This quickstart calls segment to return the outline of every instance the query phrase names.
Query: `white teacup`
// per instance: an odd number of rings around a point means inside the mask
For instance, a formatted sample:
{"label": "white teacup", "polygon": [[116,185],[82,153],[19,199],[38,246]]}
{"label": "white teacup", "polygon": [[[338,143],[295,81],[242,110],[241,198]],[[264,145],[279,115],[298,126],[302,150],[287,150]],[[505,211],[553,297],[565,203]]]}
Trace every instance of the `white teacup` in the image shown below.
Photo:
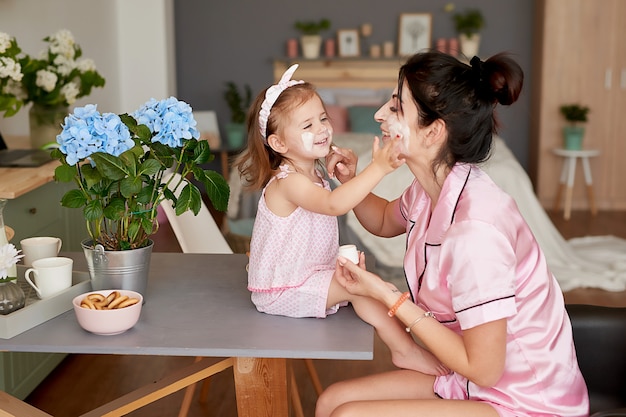
{"label": "white teacup", "polygon": [[356,245],[350,244],[348,245],[343,245],[339,247],[338,255],[343,257],[358,265],[359,261],[359,254]]}
{"label": "white teacup", "polygon": [[[36,260],[33,263],[32,268],[27,269],[25,273],[25,279],[35,290],[39,298],[47,298],[72,286],[72,273],[73,261],[71,258],[59,257],[50,257]],[[31,274],[34,274],[34,283],[31,279]]]}
{"label": "white teacup", "polygon": [[32,238],[27,238],[20,241],[22,252],[24,255],[23,262],[25,266],[31,266],[35,260],[52,257],[56,257],[61,249],[62,243],[61,239],[56,237],[30,237]]}

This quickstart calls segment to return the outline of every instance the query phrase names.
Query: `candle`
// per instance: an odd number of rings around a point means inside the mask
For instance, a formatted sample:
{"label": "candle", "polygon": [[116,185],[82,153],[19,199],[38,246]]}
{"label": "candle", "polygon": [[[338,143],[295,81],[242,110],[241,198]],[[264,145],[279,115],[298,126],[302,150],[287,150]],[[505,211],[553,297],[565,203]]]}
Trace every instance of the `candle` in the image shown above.
{"label": "candle", "polygon": [[361,35],[364,37],[370,37],[373,31],[372,25],[369,23],[365,23],[361,25]]}
{"label": "candle", "polygon": [[376,44],[370,46],[370,57],[373,58],[380,58],[381,54],[381,46]]}
{"label": "candle", "polygon": [[384,42],[383,47],[383,55],[388,58],[390,58],[394,56],[394,44],[395,43],[387,41],[389,42]]}
{"label": "candle", "polygon": [[287,42],[287,56],[290,58],[296,58],[298,54],[298,41],[295,39],[288,39]]}
{"label": "candle", "polygon": [[456,57],[458,55],[459,51],[458,39],[456,38],[450,38],[448,41],[448,53],[451,55]]}
{"label": "candle", "polygon": [[333,39],[327,39],[325,42],[325,53],[326,57],[334,57],[335,55],[335,40]]}

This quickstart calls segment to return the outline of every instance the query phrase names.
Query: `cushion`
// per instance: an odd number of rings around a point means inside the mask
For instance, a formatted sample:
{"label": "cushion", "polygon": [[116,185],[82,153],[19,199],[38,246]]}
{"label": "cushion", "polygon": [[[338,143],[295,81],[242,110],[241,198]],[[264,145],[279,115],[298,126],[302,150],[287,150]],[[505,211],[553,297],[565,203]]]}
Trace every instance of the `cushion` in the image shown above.
{"label": "cushion", "polygon": [[335,105],[326,105],[327,114],[330,119],[334,134],[335,133],[343,133],[349,131],[349,127],[348,112],[346,108],[341,106]]}
{"label": "cushion", "polygon": [[378,91],[369,91],[365,90],[365,91],[354,92],[350,94],[346,93],[337,93],[335,96],[336,104],[348,108],[352,106],[378,106],[382,105],[385,101],[381,95]]}
{"label": "cushion", "polygon": [[380,124],[374,120],[374,114],[379,108],[379,106],[372,106],[361,105],[357,106],[352,106],[348,108],[350,127],[350,131],[358,133],[365,133],[380,134]]}

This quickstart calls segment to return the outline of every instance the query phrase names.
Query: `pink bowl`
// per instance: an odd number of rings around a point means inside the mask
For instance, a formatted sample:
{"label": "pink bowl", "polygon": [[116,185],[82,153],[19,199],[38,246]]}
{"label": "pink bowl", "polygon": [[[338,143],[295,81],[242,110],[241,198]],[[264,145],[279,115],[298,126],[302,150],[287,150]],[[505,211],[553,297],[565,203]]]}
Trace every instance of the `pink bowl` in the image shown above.
{"label": "pink bowl", "polygon": [[[102,290],[85,293],[75,297],[73,300],[73,306],[78,322],[83,329],[98,335],[113,335],[122,333],[131,328],[136,324],[139,319],[143,302],[143,298],[141,294],[137,292],[128,290]],[[131,298],[138,298],[139,302],[133,305],[119,309],[105,310],[93,310],[79,306],[88,295],[97,293],[107,297],[112,291],[119,291],[120,295],[125,295]]]}

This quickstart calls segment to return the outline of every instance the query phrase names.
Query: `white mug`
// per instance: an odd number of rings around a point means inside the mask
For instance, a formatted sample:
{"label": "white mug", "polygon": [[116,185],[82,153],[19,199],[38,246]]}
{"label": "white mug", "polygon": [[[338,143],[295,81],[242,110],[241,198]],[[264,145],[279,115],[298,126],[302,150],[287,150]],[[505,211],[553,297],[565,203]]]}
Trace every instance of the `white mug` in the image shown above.
{"label": "white mug", "polygon": [[56,237],[30,237],[32,238],[27,238],[20,241],[22,253],[24,254],[23,262],[25,266],[32,266],[33,261],[44,258],[56,257],[61,249],[62,243],[61,239]]}
{"label": "white mug", "polygon": [[349,245],[341,245],[337,254],[345,258],[358,265],[359,261],[359,254],[356,245],[351,244]]}
{"label": "white mug", "polygon": [[[66,289],[71,287],[72,283],[72,273],[73,261],[71,258],[59,257],[50,257],[36,260],[33,263],[32,268],[27,269],[25,273],[25,279],[35,290],[39,298],[43,299],[51,296]],[[31,279],[31,274],[34,274],[34,283]]]}

